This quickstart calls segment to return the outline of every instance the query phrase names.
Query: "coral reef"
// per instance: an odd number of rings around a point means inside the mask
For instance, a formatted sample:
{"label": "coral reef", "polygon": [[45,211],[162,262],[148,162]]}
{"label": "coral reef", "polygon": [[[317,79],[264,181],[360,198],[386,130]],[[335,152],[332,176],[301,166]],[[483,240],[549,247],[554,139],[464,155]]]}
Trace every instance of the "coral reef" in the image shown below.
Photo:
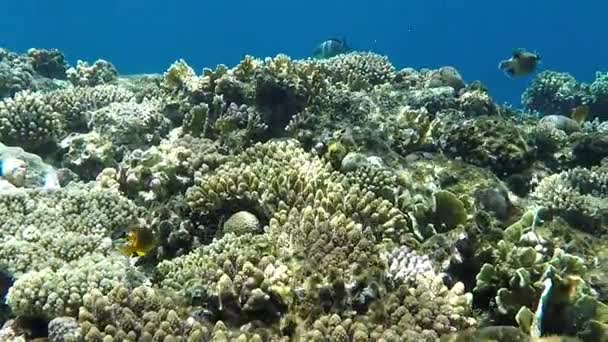
{"label": "coral reef", "polygon": [[116,69],[110,62],[103,60],[98,60],[92,65],[90,65],[86,62],[78,60],[76,66],[68,69],[65,73],[69,81],[75,86],[93,86],[110,83],[116,81],[119,72]]}
{"label": "coral reef", "polygon": [[572,76],[566,73],[562,73],[551,71],[543,71],[536,76],[531,85],[522,95],[522,102],[526,108],[543,113],[545,115],[564,115],[568,116],[572,110],[579,105],[588,104],[592,102],[592,98],[588,90],[586,85],[581,84]]}
{"label": "coral reef", "polygon": [[[538,74],[522,97],[524,111],[497,104],[480,82],[467,83],[454,67],[397,70],[387,57],[370,52],[352,52],[326,59],[294,59],[284,54],[262,60],[248,55],[234,67],[222,65],[198,73],[183,60],[176,61],[163,74],[123,76],[107,60],[70,66],[60,51],[33,49],[22,55],[0,49],[0,293],[7,303],[0,308],[2,340],[99,341],[422,341],[485,339],[531,341],[549,334],[595,342],[608,336],[606,252],[608,145],[606,124],[608,77],[600,72],[589,86],[564,73],[546,71]],[[578,106],[590,112],[589,118],[569,117]]]}

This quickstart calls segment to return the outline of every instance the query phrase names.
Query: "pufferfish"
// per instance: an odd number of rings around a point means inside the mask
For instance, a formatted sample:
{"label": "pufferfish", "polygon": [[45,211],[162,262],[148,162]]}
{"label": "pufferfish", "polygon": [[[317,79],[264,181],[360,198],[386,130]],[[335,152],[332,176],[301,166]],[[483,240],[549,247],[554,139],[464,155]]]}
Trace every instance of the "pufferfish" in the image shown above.
{"label": "pufferfish", "polygon": [[119,252],[126,256],[145,256],[149,252],[156,247],[157,242],[156,237],[153,231],[146,227],[139,226],[135,226],[128,229],[126,233],[126,240],[124,244],[118,248]]}
{"label": "pufferfish", "polygon": [[541,58],[538,54],[529,52],[523,49],[518,49],[513,52],[512,57],[507,60],[500,61],[498,68],[504,72],[510,77],[519,77],[526,76],[534,72],[539,63]]}

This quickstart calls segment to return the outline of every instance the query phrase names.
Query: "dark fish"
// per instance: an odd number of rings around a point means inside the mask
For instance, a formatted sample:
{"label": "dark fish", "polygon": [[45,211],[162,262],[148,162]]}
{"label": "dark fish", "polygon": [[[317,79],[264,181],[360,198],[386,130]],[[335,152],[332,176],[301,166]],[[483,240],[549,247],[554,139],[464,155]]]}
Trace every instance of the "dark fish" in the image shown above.
{"label": "dark fish", "polygon": [[517,77],[526,76],[532,73],[536,68],[541,59],[539,55],[534,53],[528,52],[522,49],[519,49],[514,51],[513,55],[510,59],[501,61],[498,67],[508,75],[511,77]]}
{"label": "dark fish", "polygon": [[323,42],[317,46],[313,52],[313,58],[317,59],[321,59],[333,57],[342,54],[349,52],[351,50],[346,42],[346,39],[331,38]]}

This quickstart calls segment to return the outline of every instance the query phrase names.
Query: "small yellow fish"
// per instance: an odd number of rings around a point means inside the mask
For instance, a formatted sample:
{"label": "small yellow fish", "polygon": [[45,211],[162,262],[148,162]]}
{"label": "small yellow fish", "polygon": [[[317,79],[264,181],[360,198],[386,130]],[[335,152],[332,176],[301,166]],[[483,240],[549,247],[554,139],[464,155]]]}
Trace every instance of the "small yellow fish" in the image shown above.
{"label": "small yellow fish", "polygon": [[576,121],[580,124],[584,122],[589,116],[590,115],[590,111],[589,106],[585,105],[580,105],[573,109],[571,113],[571,118]]}
{"label": "small yellow fish", "polygon": [[125,244],[118,249],[123,254],[127,256],[131,256],[135,255],[140,256],[144,256],[156,246],[156,238],[154,233],[151,229],[143,227],[134,227],[129,230],[127,234],[127,240]]}

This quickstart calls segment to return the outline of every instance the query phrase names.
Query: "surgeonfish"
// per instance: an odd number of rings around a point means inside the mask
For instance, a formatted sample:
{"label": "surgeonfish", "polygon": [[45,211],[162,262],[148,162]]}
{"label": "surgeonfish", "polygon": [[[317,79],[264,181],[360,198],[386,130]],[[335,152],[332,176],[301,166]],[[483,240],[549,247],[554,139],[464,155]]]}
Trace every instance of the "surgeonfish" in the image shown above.
{"label": "surgeonfish", "polygon": [[321,59],[330,58],[351,51],[345,39],[331,38],[323,42],[318,45],[313,52],[313,58],[317,59]]}

